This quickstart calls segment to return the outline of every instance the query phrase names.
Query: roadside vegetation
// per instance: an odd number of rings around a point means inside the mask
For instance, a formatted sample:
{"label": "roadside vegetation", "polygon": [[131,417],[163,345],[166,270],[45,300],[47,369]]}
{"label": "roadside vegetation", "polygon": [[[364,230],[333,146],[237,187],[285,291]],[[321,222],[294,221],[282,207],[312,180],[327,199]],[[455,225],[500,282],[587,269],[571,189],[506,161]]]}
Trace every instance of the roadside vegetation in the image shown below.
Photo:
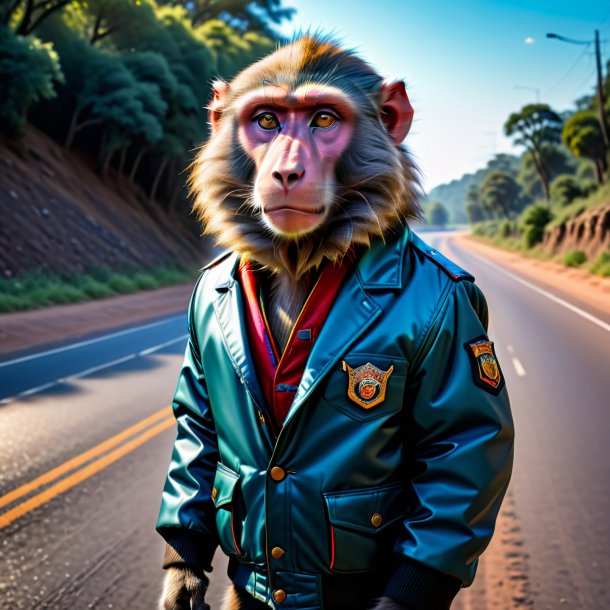
{"label": "roadside vegetation", "polygon": [[[123,201],[133,220],[137,213],[167,232],[166,218],[178,219],[175,241],[198,241],[185,186],[187,168],[208,133],[207,107],[211,100],[211,83],[216,79],[230,80],[238,71],[274,49],[279,38],[276,27],[295,12],[277,0],[12,0],[0,3],[0,143],[57,183],[72,178],[51,170],[49,162],[41,163],[39,153],[25,142],[30,124],[64,149],[53,156],[65,160],[86,158],[103,181],[131,195]],[[56,193],[49,193],[48,200],[34,201],[34,189],[16,189],[9,175],[15,164],[5,163],[0,180],[0,203],[5,226],[0,232],[0,313],[156,288],[192,278],[192,273],[178,266],[125,272],[119,259],[107,251],[113,248],[139,253],[137,239],[129,242],[104,220],[113,212],[101,210],[94,218],[91,206],[62,206]],[[49,247],[47,261],[28,256],[28,244],[35,241],[37,232]],[[77,250],[70,263],[82,271],[65,278],[51,270],[63,268],[62,257]],[[13,219],[25,216],[35,208],[34,216],[45,214],[45,221],[28,228]],[[95,253],[84,247],[87,228],[106,247]],[[163,253],[171,252],[175,261],[185,262],[184,251],[163,243]],[[65,213],[65,231],[50,224]],[[134,224],[134,234],[146,232],[146,223]],[[83,179],[83,199],[93,200]],[[89,270],[98,260],[108,271]],[[18,239],[10,233],[14,224]],[[77,236],[76,226],[85,227]]]}
{"label": "roadside vegetation", "polygon": [[[610,275],[608,265],[604,263],[610,253],[595,246],[596,239],[603,248],[605,236],[610,200],[609,171],[610,149],[605,143],[593,96],[585,96],[576,102],[577,111],[558,113],[545,104],[530,104],[510,116],[504,126],[504,130],[524,152],[517,165],[499,154],[485,173],[479,185],[472,185],[466,193],[465,206],[474,235],[498,246],[514,249],[528,255],[562,262],[568,267],[581,267],[604,276]],[[606,76],[604,88],[610,94],[610,78]],[[587,223],[594,228],[585,238]]]}
{"label": "roadside vegetation", "polygon": [[154,270],[145,272],[134,271],[118,272],[105,269],[92,269],[88,273],[72,277],[65,277],[34,272],[22,276],[16,279],[8,279],[0,278],[0,313],[6,313],[34,309],[51,305],[66,304],[95,299],[99,299],[146,290],[152,290],[195,280],[196,274],[191,268],[179,267],[161,267]]}

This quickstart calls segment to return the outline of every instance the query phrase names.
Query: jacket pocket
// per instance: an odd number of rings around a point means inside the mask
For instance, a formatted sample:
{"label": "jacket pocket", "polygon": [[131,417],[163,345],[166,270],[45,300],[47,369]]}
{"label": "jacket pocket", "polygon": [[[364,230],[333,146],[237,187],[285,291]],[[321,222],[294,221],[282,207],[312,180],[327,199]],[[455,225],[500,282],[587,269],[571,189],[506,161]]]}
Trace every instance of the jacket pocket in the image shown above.
{"label": "jacket pocket", "polygon": [[[334,368],[328,378],[323,397],[342,413],[355,420],[364,422],[394,414],[402,408],[407,371],[407,360],[403,358],[369,353],[352,353],[344,357],[343,361]],[[366,365],[372,365],[367,370]],[[384,380],[383,374],[388,375]]]}
{"label": "jacket pocket", "polygon": [[408,513],[407,492],[402,482],[356,490],[323,493],[329,522],[330,553],[329,570],[333,572],[353,572],[375,570],[392,560],[392,550],[400,520]]}
{"label": "jacket pocket", "polygon": [[239,555],[243,555],[237,542],[238,538],[236,530],[236,521],[234,496],[237,484],[239,480],[239,475],[225,465],[218,463],[213,485],[212,494],[212,499],[217,510],[216,515],[216,522],[221,548],[226,554]]}

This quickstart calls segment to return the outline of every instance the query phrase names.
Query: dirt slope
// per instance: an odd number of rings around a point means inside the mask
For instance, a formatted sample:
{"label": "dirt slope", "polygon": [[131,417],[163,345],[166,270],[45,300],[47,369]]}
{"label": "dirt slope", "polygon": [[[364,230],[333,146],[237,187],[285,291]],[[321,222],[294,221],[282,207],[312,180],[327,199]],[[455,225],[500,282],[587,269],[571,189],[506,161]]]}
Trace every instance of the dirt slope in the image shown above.
{"label": "dirt slope", "polygon": [[190,229],[178,213],[167,214],[158,205],[150,206],[140,188],[131,186],[125,178],[111,170],[106,181],[95,172],[93,160],[78,152],[67,151],[35,128],[29,125],[20,155],[0,142],[0,275],[10,277],[34,270],[71,274],[78,273],[94,266],[105,266],[114,269],[132,268],[147,269],[178,262],[196,267],[205,256],[194,223]]}

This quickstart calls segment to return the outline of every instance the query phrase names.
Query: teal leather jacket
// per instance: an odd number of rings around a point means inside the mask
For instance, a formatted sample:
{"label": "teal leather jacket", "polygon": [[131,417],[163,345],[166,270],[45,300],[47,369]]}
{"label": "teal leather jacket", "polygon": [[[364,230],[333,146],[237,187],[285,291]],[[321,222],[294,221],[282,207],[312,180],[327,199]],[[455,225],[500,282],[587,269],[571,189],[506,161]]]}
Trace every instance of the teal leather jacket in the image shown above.
{"label": "teal leather jacket", "polygon": [[[173,404],[178,431],[156,528],[184,560],[207,569],[218,543],[232,559],[231,576],[257,598],[273,606],[280,590],[282,608],[321,609],[320,580],[324,575],[373,572],[403,557],[458,579],[465,587],[473,581],[478,557],[488,544],[512,468],[513,430],[508,397],[498,365],[495,385],[486,381],[470,345],[486,338],[487,306],[471,275],[438,254],[408,229],[395,242],[376,242],[361,257],[354,272],[347,276],[312,351],[290,411],[277,439],[268,425],[270,417],[249,355],[241,291],[235,276],[239,260],[233,253],[220,258],[205,269],[193,293],[189,314],[190,337]],[[348,397],[349,381],[344,362],[353,369],[369,363],[381,371],[393,370],[385,382],[385,398],[369,409]]]}

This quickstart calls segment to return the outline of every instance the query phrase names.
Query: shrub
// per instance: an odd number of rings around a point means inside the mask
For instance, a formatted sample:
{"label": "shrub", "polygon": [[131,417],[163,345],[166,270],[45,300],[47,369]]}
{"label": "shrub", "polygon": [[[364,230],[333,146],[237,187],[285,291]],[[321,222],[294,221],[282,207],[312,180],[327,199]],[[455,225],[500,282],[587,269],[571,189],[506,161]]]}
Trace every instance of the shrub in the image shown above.
{"label": "shrub", "polygon": [[569,205],[574,199],[586,195],[577,179],[571,175],[563,174],[553,180],[550,186],[550,194],[553,204],[562,207]]}
{"label": "shrub", "polygon": [[587,260],[587,256],[583,251],[579,250],[574,250],[566,253],[563,260],[564,264],[569,267],[578,267],[582,265]]}
{"label": "shrub", "polygon": [[117,273],[113,273],[108,277],[107,282],[108,286],[115,292],[123,294],[135,291],[137,288],[136,284],[129,278],[123,275]]}
{"label": "shrub", "polygon": [[552,218],[552,214],[548,207],[542,203],[534,203],[524,209],[519,218],[519,227],[523,235],[523,245],[528,249],[541,242],[544,234],[544,228]]}
{"label": "shrub", "polygon": [[596,259],[591,268],[591,272],[600,275],[604,277],[610,277],[610,251],[604,252]]}
{"label": "shrub", "polygon": [[148,273],[140,272],[132,276],[131,279],[140,290],[153,290],[158,287],[159,287],[160,283],[153,275]]}
{"label": "shrub", "polygon": [[93,277],[86,275],[76,279],[75,284],[85,295],[94,299],[99,299],[108,297],[113,295],[114,291],[107,285],[97,280]]}

